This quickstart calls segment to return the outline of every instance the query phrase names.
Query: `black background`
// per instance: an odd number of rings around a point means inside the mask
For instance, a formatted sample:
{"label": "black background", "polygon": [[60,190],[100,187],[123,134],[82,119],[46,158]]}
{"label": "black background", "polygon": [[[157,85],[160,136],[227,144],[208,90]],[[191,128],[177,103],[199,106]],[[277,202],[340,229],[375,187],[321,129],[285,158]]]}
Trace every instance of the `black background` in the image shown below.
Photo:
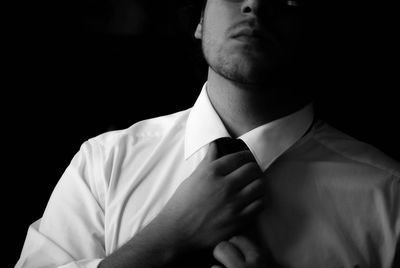
{"label": "black background", "polygon": [[[3,267],[15,265],[21,250],[28,226],[41,216],[52,190],[73,156],[85,140],[109,130],[125,128],[140,120],[179,111],[192,106],[205,80],[204,72],[198,71],[199,64],[193,55],[195,48],[192,38],[184,32],[177,19],[175,1],[150,1],[128,0],[108,1],[84,0],[78,3],[64,1],[55,3],[18,3],[8,9],[10,17],[5,24],[9,35],[5,38],[2,105],[2,118],[4,139],[3,154],[4,185],[3,190],[3,221],[7,226],[5,230],[11,230],[7,236],[10,264]],[[321,39],[325,40],[326,59],[320,69],[323,74],[316,103],[317,112],[332,125],[361,140],[373,144],[395,159],[400,160],[398,85],[397,47],[394,43],[396,28],[394,22],[394,7],[387,3],[374,1],[330,1],[331,8],[323,10],[326,26],[321,31]]]}

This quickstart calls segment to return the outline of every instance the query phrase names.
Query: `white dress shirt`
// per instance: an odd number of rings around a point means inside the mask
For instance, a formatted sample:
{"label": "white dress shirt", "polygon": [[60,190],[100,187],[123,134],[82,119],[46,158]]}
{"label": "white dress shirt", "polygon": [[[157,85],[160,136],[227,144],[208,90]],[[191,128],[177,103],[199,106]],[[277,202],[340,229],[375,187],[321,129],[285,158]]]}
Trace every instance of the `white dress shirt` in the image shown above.
{"label": "white dress shirt", "polygon": [[[263,171],[266,182],[267,209],[256,219],[262,243],[270,248],[274,258],[285,267],[301,268],[373,267],[389,268],[393,262],[396,244],[400,236],[400,165],[370,145],[360,142],[317,120],[313,123],[313,111],[311,104],[292,114],[254,129],[240,137],[249,147]],[[139,122],[127,129],[105,133],[85,142],[72,160],[53,192],[42,218],[30,226],[17,268],[53,267],[72,268],[80,267],[93,268],[104,258],[123,245],[152,220],[161,210],[180,184],[193,172],[205,155],[211,142],[216,139],[230,136],[210,102],[205,84],[194,106],[190,109],[173,114]]]}

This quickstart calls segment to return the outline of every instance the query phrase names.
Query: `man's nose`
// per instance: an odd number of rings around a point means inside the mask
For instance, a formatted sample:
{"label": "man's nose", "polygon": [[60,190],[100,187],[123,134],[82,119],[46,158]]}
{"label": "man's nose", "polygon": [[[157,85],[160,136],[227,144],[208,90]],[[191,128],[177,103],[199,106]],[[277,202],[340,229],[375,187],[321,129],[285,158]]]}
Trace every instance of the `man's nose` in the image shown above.
{"label": "man's nose", "polygon": [[250,16],[258,17],[260,19],[266,19],[273,16],[273,12],[272,3],[273,0],[243,0],[242,6],[241,7],[241,11],[243,15]]}
{"label": "man's nose", "polygon": [[266,1],[264,0],[244,0],[241,9],[242,13],[246,14],[250,14],[253,13],[257,15],[260,9],[260,5],[263,4],[261,3]]}

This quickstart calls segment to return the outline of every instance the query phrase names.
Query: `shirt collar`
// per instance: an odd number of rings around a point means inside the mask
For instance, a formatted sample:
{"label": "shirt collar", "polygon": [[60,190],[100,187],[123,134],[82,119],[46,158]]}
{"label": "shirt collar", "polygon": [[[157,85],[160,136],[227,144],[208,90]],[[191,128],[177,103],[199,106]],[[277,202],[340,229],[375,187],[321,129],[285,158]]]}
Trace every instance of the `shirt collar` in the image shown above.
{"label": "shirt collar", "polygon": [[[303,136],[312,124],[313,118],[313,105],[310,104],[296,112],[281,118],[258,127],[238,137],[245,142],[253,154],[260,168],[264,171],[268,168],[271,163],[287,150]],[[190,112],[187,123],[185,137],[185,159],[187,159],[203,147],[215,140],[222,137],[231,137],[211,103],[208,96],[205,83],[198,98]]]}

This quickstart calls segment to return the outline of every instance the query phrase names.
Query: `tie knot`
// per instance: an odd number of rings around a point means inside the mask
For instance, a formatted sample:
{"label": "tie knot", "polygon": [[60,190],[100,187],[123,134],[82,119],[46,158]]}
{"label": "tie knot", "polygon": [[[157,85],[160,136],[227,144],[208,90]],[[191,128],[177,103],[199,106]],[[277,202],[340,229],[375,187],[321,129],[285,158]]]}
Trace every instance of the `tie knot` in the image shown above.
{"label": "tie knot", "polygon": [[217,146],[218,156],[218,158],[223,156],[229,154],[241,151],[249,150],[248,146],[247,146],[243,140],[239,139],[235,139],[228,137],[222,137],[224,138],[220,138],[215,141]]}

